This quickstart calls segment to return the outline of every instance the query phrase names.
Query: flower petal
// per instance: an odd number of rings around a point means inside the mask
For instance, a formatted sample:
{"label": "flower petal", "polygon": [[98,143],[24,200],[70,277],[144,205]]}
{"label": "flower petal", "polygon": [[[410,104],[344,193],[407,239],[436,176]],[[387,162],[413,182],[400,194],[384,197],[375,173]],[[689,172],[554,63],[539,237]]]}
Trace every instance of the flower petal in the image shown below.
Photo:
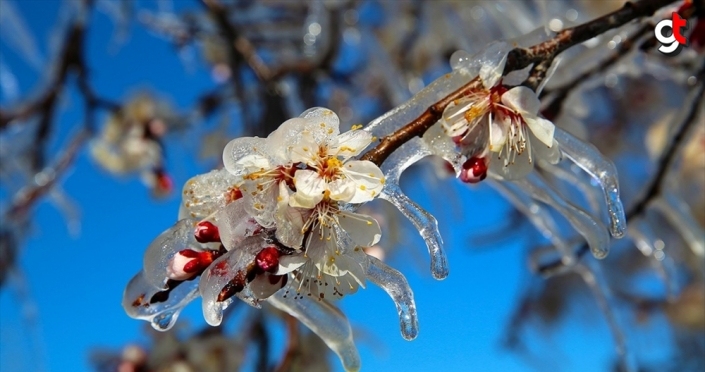
{"label": "flower petal", "polygon": [[502,94],[501,99],[502,103],[521,114],[528,113],[532,115],[536,115],[540,108],[540,102],[534,91],[527,87],[523,86],[517,86]]}
{"label": "flower petal", "polygon": [[[549,148],[553,146],[555,128],[554,124],[550,121],[546,119],[536,116],[525,114],[523,118],[525,122],[531,131],[534,136],[545,145],[549,147]],[[534,146],[540,146],[538,143]]]}
{"label": "flower petal", "polygon": [[275,275],[283,275],[291,272],[299,268],[305,264],[309,259],[302,254],[295,254],[293,255],[283,255],[279,257],[279,265]]}
{"label": "flower petal", "polygon": [[493,116],[495,115],[490,115],[488,119],[489,121],[489,147],[490,151],[495,152],[500,152],[506,143],[507,137],[507,129],[511,124],[507,122],[509,118],[503,115]]}
{"label": "flower petal", "polygon": [[502,158],[498,159],[496,155],[491,158],[489,166],[489,169],[492,175],[496,177],[498,176],[505,180],[516,180],[525,177],[533,168],[533,162],[529,162],[529,156],[528,151],[525,151],[521,154],[517,154],[513,163],[507,164],[505,167],[504,158],[507,154],[502,154]]}
{"label": "flower petal", "polygon": [[289,153],[290,160],[295,163],[300,162],[312,166],[316,166],[319,158],[318,152],[319,150],[319,143],[314,137],[314,135],[308,132],[303,132],[295,139],[294,139],[290,146]]}
{"label": "flower petal", "polygon": [[352,130],[347,132],[343,133],[336,137],[335,142],[328,149],[328,155],[333,156],[341,156],[345,160],[357,155],[363,151],[372,141],[372,136],[369,132],[361,130]]}
{"label": "flower petal", "polygon": [[328,188],[330,191],[330,198],[334,200],[348,202],[354,198],[356,192],[356,183],[347,178],[340,178],[328,183]]}
{"label": "flower petal", "polygon": [[291,196],[289,204],[293,207],[312,208],[322,200],[324,191],[328,188],[326,182],[317,172],[310,170],[300,170],[302,169],[296,171],[294,178],[294,183],[296,187],[296,192]]}
{"label": "flower petal", "polygon": [[362,247],[369,247],[378,243],[381,237],[381,230],[379,224],[374,218],[366,215],[343,211],[340,211],[337,216],[340,227],[345,231],[356,245]]}
{"label": "flower petal", "polygon": [[[562,156],[558,142],[554,138],[552,147],[547,147],[543,145],[538,143],[538,141],[531,143],[536,145],[532,145],[532,151],[534,151],[534,158],[539,159],[546,161],[551,164],[556,164],[560,161]],[[534,141],[533,134],[532,137],[532,141]]]}
{"label": "flower petal", "polygon": [[353,197],[346,201],[352,203],[361,203],[369,201],[373,199],[381,193],[385,180],[383,173],[375,164],[369,161],[360,161],[355,160],[346,162],[342,168],[343,175],[356,185],[355,189],[355,193]]}

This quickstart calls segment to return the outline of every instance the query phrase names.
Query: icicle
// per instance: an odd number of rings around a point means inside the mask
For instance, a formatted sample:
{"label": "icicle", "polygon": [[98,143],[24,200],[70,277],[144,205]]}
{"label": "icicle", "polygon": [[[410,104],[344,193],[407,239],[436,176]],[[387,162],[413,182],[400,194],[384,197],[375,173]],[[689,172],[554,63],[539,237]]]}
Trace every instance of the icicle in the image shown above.
{"label": "icicle", "polygon": [[677,270],[671,257],[667,256],[663,250],[665,246],[664,242],[653,234],[653,227],[645,220],[640,218],[631,220],[628,226],[628,234],[634,242],[636,246],[645,256],[650,258],[650,262],[664,282],[666,287],[667,297],[670,300],[675,300],[679,291],[678,284],[676,280]]}
{"label": "icicle", "polygon": [[671,192],[666,191],[651,203],[656,208],[668,219],[671,224],[680,234],[694,254],[701,258],[705,257],[705,232],[691,214],[689,206],[678,197]]}
{"label": "icicle", "polygon": [[619,190],[617,170],[612,161],[605,157],[591,144],[586,143],[580,140],[556,126],[554,136],[560,145],[563,153],[570,159],[588,173],[599,182],[603,190],[610,220],[610,231],[613,237],[618,238],[623,237],[626,227],[626,220],[623,206],[619,194]]}
{"label": "icicle", "polygon": [[416,338],[418,334],[418,319],[412,290],[411,290],[405,277],[398,271],[390,267],[376,258],[368,256],[369,264],[367,271],[367,278],[375,284],[385,290],[395,302],[400,321],[400,326],[402,335],[405,339],[410,341]]}
{"label": "icicle", "polygon": [[426,243],[431,259],[431,271],[434,277],[439,280],[446,278],[449,272],[446,255],[442,247],[443,244],[436,219],[429,213],[423,209],[404,195],[398,185],[390,182],[387,182],[380,198],[387,200],[397,208],[414,226],[419,232]]}
{"label": "icicle", "polygon": [[571,170],[564,169],[560,164],[554,165],[542,160],[538,162],[540,168],[549,172],[557,178],[566,182],[580,190],[587,200],[589,206],[594,215],[600,215],[602,208],[602,204],[600,204],[598,195],[594,187],[590,183],[583,180]]}
{"label": "icicle", "polygon": [[518,185],[526,189],[535,198],[549,205],[554,208],[566,218],[571,224],[585,239],[590,247],[591,251],[596,258],[603,258],[609,253],[609,236],[604,226],[600,223],[594,220],[591,216],[581,209],[568,202],[561,196],[535,172],[531,172],[525,179],[513,181]]}
{"label": "icicle", "polygon": [[305,296],[300,298],[284,295],[285,291],[279,291],[266,300],[275,307],[295,317],[315,333],[325,342],[327,346],[337,354],[346,371],[358,371],[361,366],[359,355],[353,340],[352,330],[347,319],[341,311],[324,300],[313,299]]}
{"label": "icicle", "polygon": [[616,315],[613,310],[617,308],[612,297],[611,291],[602,273],[598,264],[593,260],[587,259],[576,265],[576,270],[581,276],[592,292],[602,312],[605,317],[613,336],[617,353],[620,358],[622,370],[629,372],[638,370],[635,358],[628,348],[626,338],[622,330],[627,328],[620,325]]}
{"label": "icicle", "polygon": [[549,240],[556,249],[560,252],[562,261],[565,266],[569,267],[573,265],[575,261],[575,254],[569,245],[561,236],[558,227],[555,222],[554,218],[550,215],[549,211],[526,194],[518,190],[510,184],[493,180],[490,181],[491,186],[501,193],[507,199],[522,213],[527,217],[532,224],[545,238]]}

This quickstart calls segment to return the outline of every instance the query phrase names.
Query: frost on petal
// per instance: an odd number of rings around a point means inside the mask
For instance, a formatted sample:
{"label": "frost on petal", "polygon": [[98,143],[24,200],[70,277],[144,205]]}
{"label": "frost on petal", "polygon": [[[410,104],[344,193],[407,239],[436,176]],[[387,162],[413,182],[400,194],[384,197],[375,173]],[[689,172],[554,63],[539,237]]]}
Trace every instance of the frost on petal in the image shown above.
{"label": "frost on petal", "polygon": [[226,146],[223,153],[223,163],[225,168],[233,175],[237,177],[241,177],[247,174],[260,170],[260,168],[268,168],[270,164],[265,164],[265,162],[269,163],[269,158],[266,152],[266,144],[265,139],[254,137],[241,137],[230,141]]}
{"label": "frost on petal", "polygon": [[303,112],[300,117],[307,119],[307,124],[305,128],[305,131],[311,134],[316,143],[322,144],[327,143],[328,140],[334,138],[340,134],[339,125],[339,118],[334,112],[329,109],[321,107],[314,107]]}
{"label": "frost on petal", "polygon": [[290,197],[290,205],[293,207],[312,208],[322,200],[324,192],[327,189],[325,180],[317,172],[310,170],[303,170],[301,169],[296,171],[294,178],[294,184],[296,188],[296,192]]}
{"label": "frost on petal", "polygon": [[399,317],[402,336],[407,340],[412,340],[416,338],[418,334],[418,321],[416,308],[413,293],[405,277],[398,271],[390,267],[381,261],[370,256],[367,271],[367,278],[376,285],[385,290],[395,303]]}
{"label": "frost on petal", "polygon": [[123,294],[122,305],[127,314],[132,318],[145,320],[150,322],[153,328],[159,331],[166,331],[173,327],[182,309],[189,303],[198,296],[198,279],[181,282],[167,290],[158,289],[146,280],[143,273],[139,273],[129,282]]}
{"label": "frost on petal", "polygon": [[144,254],[143,261],[144,279],[155,288],[164,289],[167,279],[169,266],[172,259],[177,252],[186,249],[190,249],[201,250],[201,244],[196,241],[194,237],[194,228],[197,222],[195,219],[184,219],[179,221],[170,228],[163,232],[155,239],[150,244]]}
{"label": "frost on petal", "polygon": [[224,169],[218,169],[193,177],[186,182],[183,188],[182,197],[182,208],[181,217],[192,217],[198,219],[202,219],[207,217],[226,204],[236,199],[240,196],[236,187],[237,178]]}
{"label": "frost on petal", "polygon": [[[553,146],[555,126],[552,122],[546,119],[539,117],[531,115],[525,114],[523,118],[525,122],[531,131],[534,136],[547,147],[551,147]],[[534,146],[540,147],[542,145],[538,143],[534,143]]]}
{"label": "frost on petal", "polygon": [[333,156],[341,156],[345,160],[346,160],[361,153],[372,141],[372,135],[366,131],[358,130],[352,130],[341,134],[331,143],[328,149],[328,155]]}
{"label": "frost on petal", "polygon": [[602,188],[610,219],[610,231],[613,237],[618,238],[623,237],[626,227],[626,220],[623,205],[620,198],[619,193],[618,177],[616,168],[613,162],[600,153],[593,145],[586,143],[573,136],[560,128],[556,128],[554,134],[557,141],[560,144],[561,150],[566,156],[600,183]]}
{"label": "frost on petal", "polygon": [[377,221],[373,218],[366,215],[342,211],[340,211],[337,217],[341,228],[346,232],[357,246],[364,247],[369,247],[378,243],[381,237],[381,230]]}
{"label": "frost on petal", "polygon": [[435,279],[441,280],[446,278],[449,272],[446,254],[443,248],[443,243],[438,226],[437,220],[428,212],[424,210],[406,196],[396,184],[386,183],[384,191],[380,197],[392,203],[414,226],[419,232],[426,243],[431,260],[431,272]]}
{"label": "frost on petal", "polygon": [[[244,290],[251,278],[251,272],[256,254],[262,248],[264,243],[260,236],[247,238],[240,243],[237,248],[230,251],[213,262],[209,268],[202,274],[198,290],[202,297],[202,308],[204,316],[209,325],[218,326],[222,320],[222,313],[230,303],[230,298]],[[257,303],[247,302],[253,306]]]}
{"label": "frost on petal", "polygon": [[346,317],[337,308],[325,301],[320,301],[306,297],[296,298],[291,295],[286,295],[286,290],[276,292],[267,301],[277,308],[295,317],[321,338],[331,350],[337,354],[343,366],[346,371],[358,371],[361,365],[359,355],[354,343],[352,330]]}
{"label": "frost on petal", "polygon": [[345,163],[342,170],[343,174],[356,185],[354,196],[347,202],[354,203],[361,203],[369,201],[373,199],[381,193],[385,182],[384,176],[381,170],[373,163],[369,161],[362,161],[354,160]]}
{"label": "frost on petal", "polygon": [[231,250],[235,248],[246,238],[255,235],[261,227],[247,212],[244,200],[239,200],[229,204],[224,208],[218,211],[215,215],[215,224],[218,228],[221,241],[227,250]]}
{"label": "frost on petal", "polygon": [[503,104],[520,113],[528,113],[535,116],[540,108],[540,102],[534,91],[527,87],[523,86],[517,86],[502,94],[501,99]]}

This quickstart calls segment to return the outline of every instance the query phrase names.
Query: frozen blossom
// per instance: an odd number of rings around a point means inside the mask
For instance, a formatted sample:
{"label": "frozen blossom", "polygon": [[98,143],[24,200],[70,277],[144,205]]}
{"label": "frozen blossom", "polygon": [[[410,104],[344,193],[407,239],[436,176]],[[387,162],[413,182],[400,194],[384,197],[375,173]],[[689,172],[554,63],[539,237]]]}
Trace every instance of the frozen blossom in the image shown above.
{"label": "frozen blossom", "polygon": [[[396,303],[399,312],[402,335],[409,340],[417,335],[417,322],[413,295],[404,276],[366,254],[364,249],[379,244],[382,233],[379,224],[373,217],[355,212],[358,206],[379,197],[385,185],[385,176],[376,164],[355,159],[374,139],[370,133],[356,129],[340,134],[338,117],[328,109],[314,108],[284,123],[266,138],[238,138],[227,144],[223,156],[225,168],[194,177],[184,185],[178,222],[155,239],[146,251],[143,270],[128,284],[122,304],[130,316],[151,321],[155,329],[166,330],[173,325],[181,309],[198,296],[202,297],[203,315],[210,325],[222,323],[223,311],[237,298],[256,308],[273,297],[273,304],[300,319],[323,338],[330,347],[338,353],[347,369],[357,370],[359,363],[350,332],[343,334],[330,329],[348,323],[329,302],[364,288],[368,279],[385,289]],[[324,316],[307,317],[314,306],[317,312],[331,313]],[[311,305],[311,300],[323,305]]]}

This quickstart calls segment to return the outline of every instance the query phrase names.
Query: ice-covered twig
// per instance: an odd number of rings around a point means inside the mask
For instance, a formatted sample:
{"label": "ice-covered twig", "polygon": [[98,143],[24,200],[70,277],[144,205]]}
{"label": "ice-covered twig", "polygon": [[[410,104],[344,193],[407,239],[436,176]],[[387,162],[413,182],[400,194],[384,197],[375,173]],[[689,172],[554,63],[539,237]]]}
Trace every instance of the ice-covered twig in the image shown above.
{"label": "ice-covered twig", "polygon": [[686,114],[677,129],[669,143],[663,151],[660,159],[657,164],[656,171],[644,192],[643,196],[636,201],[626,215],[628,219],[642,214],[647,208],[651,201],[657,197],[660,193],[668,172],[672,169],[677,156],[685,142],[691,129],[695,127],[699,113],[705,94],[705,61],[697,74],[700,81],[699,87],[694,91],[692,99],[687,100],[682,107],[687,108]]}
{"label": "ice-covered twig", "polygon": [[[658,9],[676,1],[674,0],[645,0],[635,3],[628,2],[621,9],[581,25],[561,31],[555,37],[533,46],[526,48],[515,48],[509,52],[505,66],[504,75],[526,67],[533,63],[539,63],[546,60],[552,61],[557,55],[569,48],[614,28],[619,27],[635,19],[653,14]],[[427,104],[425,111],[419,112],[416,116],[412,116],[406,125],[388,128],[395,131],[383,137],[378,145],[365,153],[360,159],[371,161],[378,165],[382,164],[386,158],[403,144],[415,137],[420,136],[440,119],[446,107],[452,102],[481,87],[480,79],[474,79],[451,91],[443,97]],[[386,114],[381,118],[369,125],[374,126],[379,121],[400,113],[419,99],[415,96],[410,101]],[[444,75],[431,85],[439,85],[448,80],[452,80],[458,76],[452,75]],[[427,95],[434,90],[428,87],[420,92]]]}

